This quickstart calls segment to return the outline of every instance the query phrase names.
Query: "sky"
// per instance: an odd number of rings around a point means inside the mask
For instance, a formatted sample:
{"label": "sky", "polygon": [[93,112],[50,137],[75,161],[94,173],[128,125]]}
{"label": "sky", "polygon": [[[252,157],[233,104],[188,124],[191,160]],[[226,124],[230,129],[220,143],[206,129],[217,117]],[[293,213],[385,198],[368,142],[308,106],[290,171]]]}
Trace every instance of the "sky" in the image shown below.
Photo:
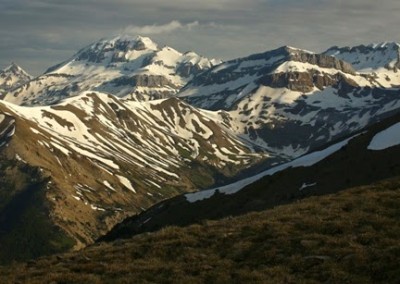
{"label": "sky", "polygon": [[398,31],[400,24],[400,0],[213,0],[109,0],[0,0],[0,69],[4,68],[13,61],[33,75],[40,75],[49,67],[66,60],[71,57],[80,49],[102,38],[111,38],[120,34],[148,36],[160,45],[168,45],[182,52],[192,50],[207,57],[227,60],[288,45],[318,52],[325,50],[333,45],[349,46],[387,41],[400,42],[400,35]]}

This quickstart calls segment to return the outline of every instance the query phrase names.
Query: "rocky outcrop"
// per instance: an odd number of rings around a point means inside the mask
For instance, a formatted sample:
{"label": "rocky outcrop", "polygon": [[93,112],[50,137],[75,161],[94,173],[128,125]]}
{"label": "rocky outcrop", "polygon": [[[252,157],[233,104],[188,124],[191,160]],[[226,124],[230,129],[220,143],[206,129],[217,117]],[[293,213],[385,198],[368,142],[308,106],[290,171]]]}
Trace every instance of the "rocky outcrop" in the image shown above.
{"label": "rocky outcrop", "polygon": [[343,81],[347,83],[347,85],[353,87],[357,87],[357,84],[353,81],[339,73],[333,75],[322,73],[316,71],[312,71],[306,72],[287,72],[268,74],[263,77],[257,82],[262,85],[267,86],[274,88],[287,88],[293,91],[305,92],[305,93],[313,91],[315,86],[316,87],[321,90],[329,86],[334,86]]}
{"label": "rocky outcrop", "polygon": [[188,63],[183,63],[178,66],[176,70],[176,73],[181,76],[187,78],[191,76],[196,75],[205,69],[202,68],[202,67],[197,64],[193,64],[190,62],[186,62]]}
{"label": "rocky outcrop", "polygon": [[165,86],[176,87],[167,79],[163,76],[159,75],[149,75],[143,74],[145,75],[136,75],[132,77],[133,82],[135,86],[148,87],[161,87]]}
{"label": "rocky outcrop", "polygon": [[332,68],[350,74],[354,75],[355,71],[351,64],[328,55],[311,53],[296,49],[286,48],[289,53],[288,60],[294,61],[316,65],[322,68]]}
{"label": "rocky outcrop", "polygon": [[130,77],[127,76],[118,78],[110,82],[112,84],[115,86],[122,86],[143,87],[147,87],[152,88],[168,86],[172,88],[176,88],[177,87],[168,80],[168,79],[163,76],[159,75],[151,75],[143,74],[141,75],[137,75]]}

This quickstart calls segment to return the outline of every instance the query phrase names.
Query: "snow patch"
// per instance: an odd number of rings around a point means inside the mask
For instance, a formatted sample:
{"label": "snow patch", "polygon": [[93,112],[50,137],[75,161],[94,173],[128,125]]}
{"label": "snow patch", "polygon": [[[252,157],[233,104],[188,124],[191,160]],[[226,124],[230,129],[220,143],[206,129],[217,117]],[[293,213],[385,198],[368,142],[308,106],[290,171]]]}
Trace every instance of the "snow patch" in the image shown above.
{"label": "snow patch", "polygon": [[383,150],[393,146],[400,145],[400,123],[398,123],[380,132],[373,137],[367,149],[372,150]]}
{"label": "snow patch", "polygon": [[312,187],[318,184],[316,183],[305,183],[305,181],[299,189],[299,191],[302,191],[307,188]]}
{"label": "snow patch", "polygon": [[108,181],[104,180],[103,183],[107,188],[113,191],[115,191],[115,190]]}
{"label": "snow patch", "polygon": [[136,191],[133,187],[131,183],[126,177],[118,175],[115,176],[119,179],[119,180],[121,184],[122,184],[127,188],[133,192],[136,193]]}

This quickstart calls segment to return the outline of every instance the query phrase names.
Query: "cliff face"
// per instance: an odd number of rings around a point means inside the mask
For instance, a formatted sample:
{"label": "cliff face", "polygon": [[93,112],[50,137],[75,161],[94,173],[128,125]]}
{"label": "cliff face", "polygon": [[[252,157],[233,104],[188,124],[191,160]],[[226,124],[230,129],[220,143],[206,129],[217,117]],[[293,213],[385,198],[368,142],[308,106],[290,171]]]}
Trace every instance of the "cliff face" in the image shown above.
{"label": "cliff face", "polygon": [[315,87],[321,90],[327,87],[332,86],[336,86],[340,83],[344,83],[353,87],[357,87],[356,82],[339,73],[333,75],[327,74],[322,74],[319,72],[311,71],[306,73],[302,72],[296,72],[280,73],[268,74],[261,78],[258,83],[265,86],[269,86],[273,88],[286,88],[293,91],[303,92],[307,93],[313,91]]}
{"label": "cliff face", "polygon": [[327,55],[323,54],[317,54],[313,53],[305,52],[301,50],[297,49],[286,48],[288,55],[287,60],[295,61],[305,63],[307,63],[318,66],[322,68],[330,68],[334,69],[350,74],[355,75],[355,70],[351,64],[339,59],[332,56]]}
{"label": "cliff face", "polygon": [[[306,92],[311,92],[316,87],[321,90],[327,87],[336,85],[340,82],[345,81],[346,83],[355,87],[357,86],[356,82],[350,79],[344,74],[355,75],[356,73],[352,65],[334,57],[322,54],[317,54],[308,52],[301,50],[288,47],[282,47],[282,53],[285,54],[284,62],[288,62],[288,68],[278,68],[278,71],[274,71],[261,77],[257,83],[274,88],[286,88],[293,91]],[[295,65],[298,63],[304,63],[306,67],[303,70]],[[332,72],[324,72],[324,69],[330,69],[335,70]]]}

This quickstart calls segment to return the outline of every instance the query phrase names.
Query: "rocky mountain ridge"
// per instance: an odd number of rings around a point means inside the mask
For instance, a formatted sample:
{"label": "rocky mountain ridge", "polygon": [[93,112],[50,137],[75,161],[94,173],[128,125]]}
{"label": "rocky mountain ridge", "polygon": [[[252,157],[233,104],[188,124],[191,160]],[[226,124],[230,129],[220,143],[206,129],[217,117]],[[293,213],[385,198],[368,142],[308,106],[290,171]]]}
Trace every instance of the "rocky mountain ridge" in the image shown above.
{"label": "rocky mountain ridge", "polygon": [[[342,60],[339,53],[334,56],[324,53],[318,54],[290,47],[283,47],[275,50],[225,62],[201,73],[188,83],[177,96],[198,108],[213,110],[225,110],[225,122],[239,135],[256,142],[272,151],[285,152],[289,155],[306,152],[321,146],[330,141],[340,139],[370,124],[378,121],[397,111],[399,106],[400,80],[399,74],[382,66],[381,73],[371,72],[360,72],[351,66],[352,64]],[[383,78],[384,74],[389,74],[390,82]],[[388,54],[391,45],[386,46]],[[380,48],[376,56],[381,54]]]}
{"label": "rocky mountain ridge", "polygon": [[44,105],[53,104],[65,98],[77,95],[84,91],[98,91],[115,95],[119,97],[125,97],[141,101],[169,97],[174,94],[196,74],[220,62],[214,59],[210,60],[193,52],[181,53],[168,46],[160,47],[149,38],[141,37],[119,36],[111,39],[103,39],[84,48],[69,59],[55,66],[49,68],[46,73],[36,78],[27,84],[7,94],[4,99],[13,103],[21,105]]}

